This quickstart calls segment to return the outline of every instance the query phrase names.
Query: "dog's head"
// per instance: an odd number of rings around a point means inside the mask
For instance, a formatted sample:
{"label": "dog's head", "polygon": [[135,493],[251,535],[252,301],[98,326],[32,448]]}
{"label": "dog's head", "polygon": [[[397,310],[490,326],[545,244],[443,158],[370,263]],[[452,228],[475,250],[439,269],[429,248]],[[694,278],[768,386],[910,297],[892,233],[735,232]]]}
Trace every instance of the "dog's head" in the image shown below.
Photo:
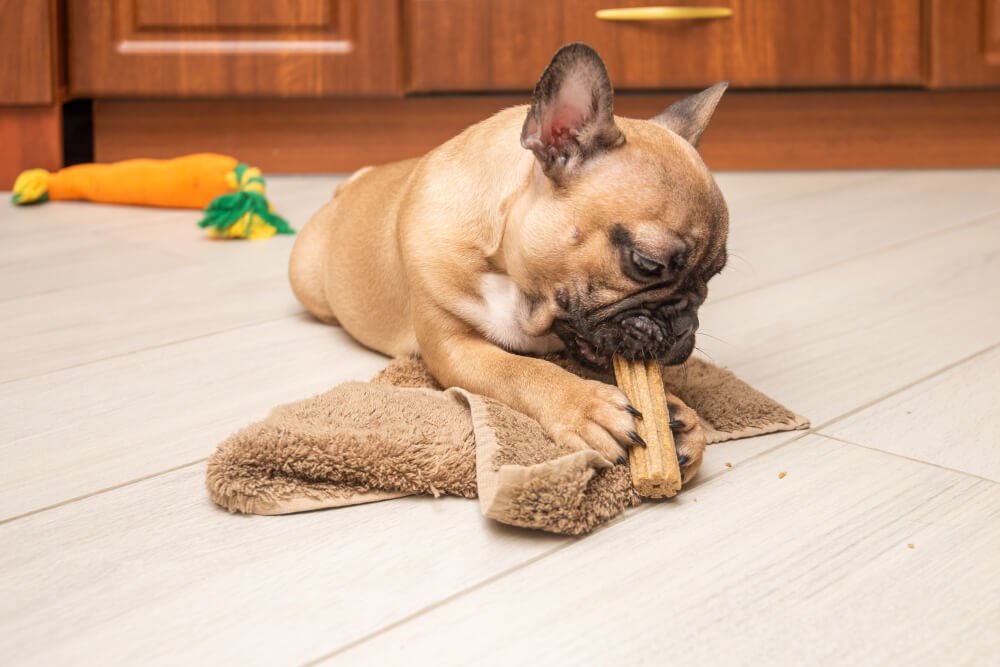
{"label": "dog's head", "polygon": [[657,358],[668,364],[682,363],[694,349],[699,307],[706,298],[708,280],[723,269],[727,259],[728,209],[714,180],[695,148],[727,84],[721,83],[675,104],[648,121],[614,117],[612,87],[604,64],[594,49],[576,42],[560,49],[540,78],[521,135],[522,146],[535,154],[534,176],[525,196],[519,197],[506,218],[513,229],[505,240],[509,274],[534,297],[536,322],[557,334],[576,357],[594,366],[607,367],[612,353],[631,358]]}

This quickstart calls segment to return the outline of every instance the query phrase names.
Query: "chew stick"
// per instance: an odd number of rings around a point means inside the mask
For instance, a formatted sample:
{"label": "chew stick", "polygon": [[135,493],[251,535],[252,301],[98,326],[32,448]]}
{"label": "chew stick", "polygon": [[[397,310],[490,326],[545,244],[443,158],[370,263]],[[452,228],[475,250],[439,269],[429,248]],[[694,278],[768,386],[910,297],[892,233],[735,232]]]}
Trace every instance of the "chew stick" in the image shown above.
{"label": "chew stick", "polygon": [[613,361],[617,384],[643,416],[643,420],[636,420],[637,432],[647,442],[647,447],[633,446],[629,452],[629,466],[634,488],[642,496],[652,498],[672,497],[681,490],[681,475],[672,433],[669,424],[669,415],[659,362],[655,360],[643,361],[630,361],[614,355]]}

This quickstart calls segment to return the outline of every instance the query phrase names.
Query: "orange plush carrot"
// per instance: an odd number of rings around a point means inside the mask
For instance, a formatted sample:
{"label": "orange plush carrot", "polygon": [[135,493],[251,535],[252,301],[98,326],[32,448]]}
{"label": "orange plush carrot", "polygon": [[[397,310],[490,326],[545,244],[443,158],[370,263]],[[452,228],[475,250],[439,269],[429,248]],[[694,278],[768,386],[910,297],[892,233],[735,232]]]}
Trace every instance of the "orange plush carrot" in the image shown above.
{"label": "orange plush carrot", "polygon": [[48,200],[85,200],[103,203],[202,209],[217,196],[231,191],[225,176],[236,168],[238,162],[235,158],[218,154],[202,153],[167,160],[137,159],[108,164],[81,164],[50,173],[43,170],[29,170],[20,176],[14,186],[14,202],[20,205]]}
{"label": "orange plush carrot", "polygon": [[201,209],[205,208],[205,216],[199,225],[208,228],[214,237],[256,239],[294,232],[282,218],[274,213],[265,196],[265,184],[259,170],[248,166],[229,156],[207,153],[201,153],[166,160],[137,159],[108,164],[81,164],[50,173],[42,169],[24,171],[15,181],[12,200],[15,205],[37,204],[50,200],[84,200],[101,203]]}

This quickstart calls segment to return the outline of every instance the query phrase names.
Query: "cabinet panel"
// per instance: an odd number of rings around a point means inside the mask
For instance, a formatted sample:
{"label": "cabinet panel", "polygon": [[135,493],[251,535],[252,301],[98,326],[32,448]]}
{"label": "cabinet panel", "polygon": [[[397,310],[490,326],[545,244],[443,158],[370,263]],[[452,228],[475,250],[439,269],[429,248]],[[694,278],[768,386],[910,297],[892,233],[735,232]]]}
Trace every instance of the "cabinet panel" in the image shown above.
{"label": "cabinet panel", "polygon": [[934,87],[976,87],[1000,85],[1000,0],[929,0],[930,42],[930,85]]}
{"label": "cabinet panel", "polygon": [[56,84],[55,9],[53,0],[0,0],[0,94],[0,104],[47,104],[53,102]]}
{"label": "cabinet panel", "polygon": [[241,0],[206,0],[196,3],[179,3],[174,0],[135,0],[135,24],[137,29],[162,28],[280,28],[292,29],[308,27],[317,28],[328,28],[336,9],[329,0],[284,0],[280,2],[248,2]]}
{"label": "cabinet panel", "polygon": [[18,174],[25,169],[36,168],[55,170],[62,167],[62,152],[61,116],[59,106],[54,104],[45,106],[0,106],[0,144],[3,148],[0,152],[0,190],[9,190]]}
{"label": "cabinet panel", "polygon": [[[419,156],[504,107],[525,103],[527,95],[490,95],[416,96],[402,99],[264,100],[252,104],[231,100],[98,100],[94,109],[96,159],[103,162],[139,157],[169,157],[189,152],[212,151],[236,155],[268,173],[349,172],[364,166]],[[698,150],[712,169],[791,169],[1000,167],[1000,91],[966,91],[880,90],[876,91],[790,91],[779,93],[744,91],[728,92]],[[621,94],[615,101],[616,111],[626,117],[649,118],[680,97],[675,94]],[[272,121],[294,117],[295,123]]]}
{"label": "cabinet panel", "polygon": [[584,40],[602,52],[618,89],[648,89],[704,86],[726,78],[736,87],[793,87],[915,85],[922,83],[920,44],[921,0],[694,0],[675,4],[730,7],[734,13],[729,19],[635,22],[607,22],[594,17],[598,9],[664,4],[625,0],[408,0],[409,90],[420,91],[524,90],[532,87],[540,70],[559,46],[569,41]]}
{"label": "cabinet panel", "polygon": [[319,97],[343,94],[400,94],[401,89],[399,9],[395,0],[213,0],[194,3],[165,0],[67,0],[71,91],[80,96],[216,96]]}

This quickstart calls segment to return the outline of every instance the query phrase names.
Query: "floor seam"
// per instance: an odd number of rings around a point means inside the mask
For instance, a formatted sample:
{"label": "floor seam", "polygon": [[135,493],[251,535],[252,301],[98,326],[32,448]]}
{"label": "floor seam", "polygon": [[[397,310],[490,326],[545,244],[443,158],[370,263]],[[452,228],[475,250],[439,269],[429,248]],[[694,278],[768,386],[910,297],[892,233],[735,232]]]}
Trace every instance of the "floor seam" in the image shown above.
{"label": "floor seam", "polygon": [[926,374],[912,381],[905,383],[899,387],[846,412],[830,419],[823,423],[812,427],[810,431],[817,432],[882,402],[967,363],[972,360],[1000,348],[1000,341],[948,364],[932,372]]}
{"label": "floor seam", "polygon": [[302,663],[303,667],[311,667],[342,654],[395,628],[404,625],[422,615],[445,605],[469,592],[476,590],[504,577],[522,567],[528,566],[534,562],[569,547],[577,541],[575,538],[570,540],[551,549],[481,580],[466,588],[438,600],[389,624],[345,644],[332,651]]}
{"label": "floor seam", "polygon": [[281,316],[247,323],[194,336],[178,339],[103,357],[44,371],[39,373],[12,378],[0,381],[0,386],[11,383],[45,377],[54,374],[126,357],[145,352],[169,347],[175,345],[187,343],[224,334],[228,334],[238,330],[267,324],[290,318],[299,317],[300,313],[288,313]]}
{"label": "floor seam", "polygon": [[808,276],[814,275],[821,272],[846,265],[860,259],[866,259],[897,250],[940,236],[993,221],[1000,220],[1000,211],[994,211],[990,213],[980,216],[943,228],[930,231],[924,234],[831,263],[819,266],[811,270],[783,277],[780,279],[760,284],[746,290],[712,299],[709,305],[721,303],[732,299],[750,294]]}
{"label": "floor seam", "polygon": [[[28,298],[45,297],[69,291],[73,289],[82,289],[101,286],[121,282],[122,278],[109,278],[86,284],[82,287],[77,285],[66,287],[59,287],[29,294],[6,297],[0,297],[0,304],[8,304],[19,300]],[[196,264],[193,261],[181,266],[176,266],[152,271],[144,272],[136,276],[129,276],[129,279],[150,277],[172,272],[183,268],[187,268]],[[171,258],[179,257],[179,255],[170,254]],[[26,260],[25,263],[31,263],[32,260]],[[145,251],[149,248],[143,248]]]}
{"label": "floor seam", "polygon": [[945,466],[934,462],[916,458],[895,452],[885,450],[869,445],[848,440],[822,432],[816,432],[814,435],[846,445],[862,448],[871,451],[925,465],[949,472],[991,483],[992,484],[1000,484],[1000,482],[982,476],[974,473]]}
{"label": "floor seam", "polygon": [[0,520],[0,526],[38,514],[56,509],[84,500],[129,486],[206,462],[209,457],[202,458],[179,465],[111,486],[100,489],[26,512]]}

